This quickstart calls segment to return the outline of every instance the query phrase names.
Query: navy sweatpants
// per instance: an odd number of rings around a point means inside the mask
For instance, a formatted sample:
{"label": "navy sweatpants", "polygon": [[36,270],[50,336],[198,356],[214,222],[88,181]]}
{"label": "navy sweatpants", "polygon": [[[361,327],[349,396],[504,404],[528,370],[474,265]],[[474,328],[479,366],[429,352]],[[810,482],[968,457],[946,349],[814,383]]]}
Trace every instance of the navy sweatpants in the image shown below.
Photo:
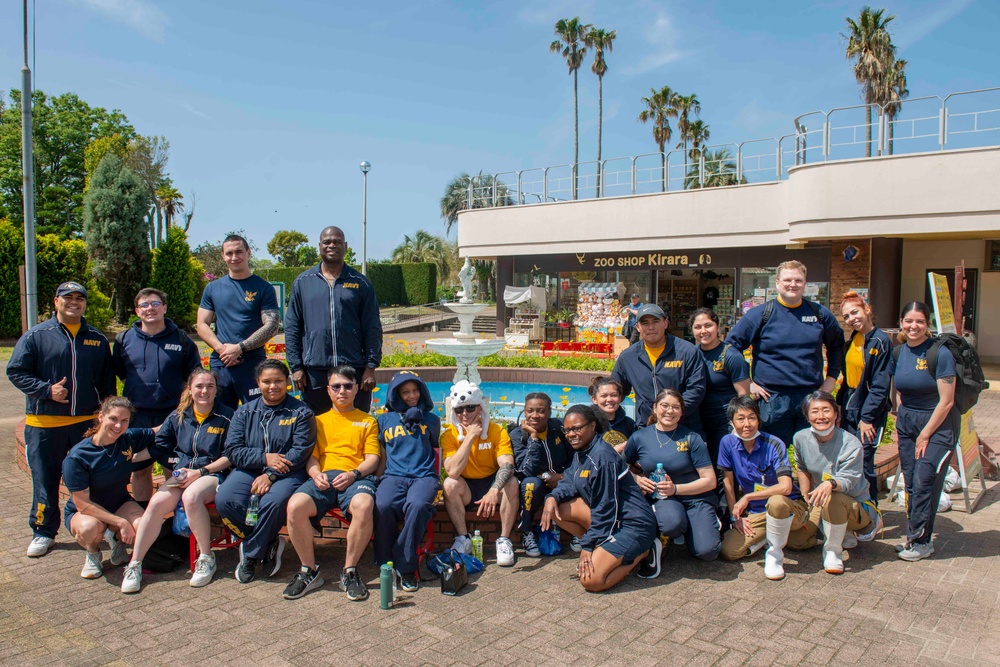
{"label": "navy sweatpants", "polygon": [[213,356],[210,361],[211,370],[215,371],[219,378],[217,396],[219,401],[235,410],[240,402],[247,403],[260,395],[255,373],[257,365],[267,357],[251,358],[231,367],[226,367],[223,363]]}
{"label": "navy sweatpants", "polygon": [[385,474],[380,481],[376,493],[375,537],[374,552],[376,564],[380,566],[392,560],[396,570],[405,574],[416,573],[418,563],[416,551],[426,532],[428,524],[436,512],[434,504],[440,486],[437,477],[408,478]]}
{"label": "navy sweatpants", "polygon": [[660,533],[671,539],[675,539],[683,535],[690,553],[695,557],[704,561],[712,561],[718,557],[722,545],[719,520],[715,505],[705,500],[672,496],[665,499],[657,499],[652,506]]}
{"label": "navy sweatpants", "polygon": [[546,498],[551,492],[542,479],[538,477],[530,476],[520,481],[520,520],[517,527],[522,535],[528,531],[532,530],[535,524],[535,516],[543,506]]}
{"label": "navy sweatpants", "polygon": [[33,491],[31,509],[29,513],[29,524],[34,536],[54,538],[57,534],[60,522],[59,487],[64,459],[71,448],[83,439],[83,434],[91,425],[92,421],[86,421],[76,424],[52,428],[42,428],[25,426],[24,435],[27,461],[31,472]]}
{"label": "navy sweatpants", "polygon": [[900,462],[904,476],[908,505],[907,542],[925,544],[931,541],[938,505],[951,456],[955,452],[956,433],[954,427],[954,413],[934,432],[926,449],[918,460],[915,456],[915,442],[921,431],[930,419],[932,412],[911,410],[901,407],[897,415],[898,447]]}
{"label": "navy sweatpants", "polygon": [[794,434],[800,430],[811,427],[801,409],[804,398],[813,390],[795,390],[773,391],[765,387],[772,394],[766,402],[762,397],[758,403],[760,414],[760,430],[778,437],[786,446],[792,443]]}
{"label": "navy sweatpants", "polygon": [[261,496],[258,517],[258,524],[253,528],[245,526],[245,518],[253,481],[258,475],[242,469],[234,469],[227,477],[218,489],[215,501],[216,507],[225,524],[239,537],[243,538],[243,552],[246,557],[260,559],[265,556],[268,548],[286,522],[288,500],[307,479],[306,473],[301,470],[277,480],[266,494]]}
{"label": "navy sweatpants", "polygon": [[863,467],[864,477],[868,481],[870,496],[873,503],[877,508],[879,487],[875,469],[875,457],[877,448],[886,426],[888,414],[886,413],[879,421],[873,424],[876,432],[875,440],[870,442],[860,436],[856,416],[844,415],[843,426],[845,430],[861,440],[863,447]]}

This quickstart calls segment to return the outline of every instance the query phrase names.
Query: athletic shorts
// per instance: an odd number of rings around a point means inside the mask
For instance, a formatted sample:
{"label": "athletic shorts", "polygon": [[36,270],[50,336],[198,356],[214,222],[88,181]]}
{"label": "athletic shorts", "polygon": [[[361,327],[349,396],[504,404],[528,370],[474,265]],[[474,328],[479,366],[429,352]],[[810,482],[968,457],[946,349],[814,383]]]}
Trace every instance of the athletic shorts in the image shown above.
{"label": "athletic shorts", "polygon": [[[64,525],[68,532],[73,535],[70,525],[73,517],[77,512],[76,510],[66,511],[70,508],[64,508]],[[109,510],[112,514],[116,514],[120,510],[122,506],[128,502],[134,502],[139,503],[129,495],[127,499],[121,503],[113,510]],[[144,505],[140,506],[145,509]]]}
{"label": "athletic shorts", "polygon": [[467,506],[467,510],[474,511],[479,508],[475,503],[483,498],[490,490],[496,478],[496,472],[494,474],[484,478],[476,479],[463,478],[469,487],[471,494],[471,498],[470,502]]}
{"label": "athletic shorts", "polygon": [[[361,478],[342,491],[331,486],[325,491],[318,489],[312,479],[308,480],[297,489],[295,493],[303,493],[307,495],[314,501],[317,511],[314,523],[318,523],[329,511],[335,507],[339,508],[350,521],[349,506],[356,494],[369,495],[374,499],[376,493],[377,481],[373,475]],[[333,480],[344,471],[336,470],[324,471],[329,479]]]}
{"label": "athletic shorts", "polygon": [[652,540],[657,538],[652,534],[643,534],[635,531],[621,530],[597,546],[617,558],[622,558],[623,564],[630,564],[649,550],[652,546]]}

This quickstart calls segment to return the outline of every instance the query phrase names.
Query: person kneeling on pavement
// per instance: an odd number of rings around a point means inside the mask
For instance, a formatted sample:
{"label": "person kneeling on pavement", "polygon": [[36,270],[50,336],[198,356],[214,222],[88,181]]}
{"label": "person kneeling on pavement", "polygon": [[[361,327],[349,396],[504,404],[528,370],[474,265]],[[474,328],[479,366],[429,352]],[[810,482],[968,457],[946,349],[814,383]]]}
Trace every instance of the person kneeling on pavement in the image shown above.
{"label": "person kneeling on pavement", "polygon": [[446,509],[457,533],[452,548],[466,554],[472,553],[471,537],[468,533],[465,512],[478,505],[477,516],[489,520],[499,511],[501,523],[501,535],[496,542],[497,564],[503,567],[513,566],[515,559],[512,542],[509,537],[518,514],[518,482],[516,478],[513,451],[509,435],[502,426],[490,420],[482,393],[477,385],[464,380],[453,385],[450,393],[451,409],[451,422],[443,431],[440,442],[444,469],[448,475],[442,482]]}
{"label": "person kneeling on pavement", "polygon": [[[561,421],[551,418],[551,399],[546,393],[534,392],[525,397],[524,420],[510,432],[515,460],[516,473],[520,483],[520,522],[518,527],[526,557],[539,557],[541,553],[538,543],[535,516],[544,504],[545,499],[563,477],[563,471],[571,459],[571,450],[565,441]],[[580,552],[578,538],[574,538],[573,551]]]}
{"label": "person kneeling on pavement", "polygon": [[392,561],[395,569],[400,573],[400,588],[406,592],[414,592],[419,589],[417,548],[423,540],[428,525],[435,512],[435,501],[440,487],[435,449],[440,441],[441,426],[428,388],[416,373],[402,370],[394,375],[388,386],[386,403],[387,411],[377,416],[380,441],[385,450],[385,469],[376,493],[375,561],[378,567]]}
{"label": "person kneeling on pavement", "polygon": [[338,507],[350,522],[347,537],[345,564],[340,577],[340,587],[353,602],[368,599],[369,591],[357,571],[357,565],[372,535],[376,487],[376,473],[380,460],[377,422],[371,415],[354,407],[355,397],[361,386],[354,367],[343,365],[330,370],[328,388],[333,408],[316,418],[316,446],[305,469],[310,479],[299,487],[288,503],[288,526],[290,539],[301,562],[300,570],[284,590],[284,599],[297,599],[323,585],[315,558],[313,529],[332,508]]}
{"label": "person kneeling on pavement", "polygon": [[[304,468],[316,441],[315,415],[305,404],[287,393],[290,377],[288,367],[281,360],[265,359],[255,370],[260,396],[238,407],[231,422],[224,453],[234,467],[217,491],[215,503],[223,522],[234,535],[242,539],[240,546],[240,561],[235,573],[236,580],[245,584],[253,580],[262,561],[264,576],[271,577],[280,569],[285,540],[277,534],[285,524],[288,499],[307,478]],[[248,517],[248,505],[256,501],[260,508]]]}
{"label": "person kneeling on pavement", "polygon": [[809,520],[816,525],[821,518],[824,537],[823,548],[823,565],[826,573],[842,575],[848,554],[845,550],[856,546],[858,542],[872,541],[883,525],[881,515],[870,499],[869,485],[864,476],[864,451],[860,441],[837,425],[839,420],[839,407],[832,395],[822,391],[814,391],[804,399],[802,409],[811,426],[796,433],[793,441],[801,491],[813,509]]}
{"label": "person kneeling on pavement", "polygon": [[[724,489],[734,525],[723,536],[721,555],[726,560],[734,561],[745,557],[766,546],[764,573],[769,580],[784,579],[783,550],[786,545],[793,550],[804,550],[815,546],[816,525],[808,522],[808,506],[794,484],[786,445],[774,436],[759,431],[760,420],[758,402],[751,397],[744,395],[731,399],[727,409],[732,432],[721,439],[717,465],[724,475]],[[742,496],[736,499],[737,488]]]}

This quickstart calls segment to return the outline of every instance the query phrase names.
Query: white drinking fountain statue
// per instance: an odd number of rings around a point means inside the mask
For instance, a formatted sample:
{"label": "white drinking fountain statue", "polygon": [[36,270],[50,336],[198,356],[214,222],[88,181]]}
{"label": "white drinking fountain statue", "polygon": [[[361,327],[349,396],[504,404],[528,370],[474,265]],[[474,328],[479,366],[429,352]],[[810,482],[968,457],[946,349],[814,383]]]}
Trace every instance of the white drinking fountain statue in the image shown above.
{"label": "white drinking fountain statue", "polygon": [[454,378],[455,383],[464,380],[480,385],[481,379],[478,370],[478,362],[480,358],[496,353],[504,347],[506,340],[494,338],[477,338],[472,328],[475,316],[494,308],[488,304],[475,303],[472,297],[472,278],[475,273],[468,257],[458,275],[463,290],[459,293],[460,298],[458,302],[445,304],[446,308],[457,314],[460,324],[460,329],[452,334],[454,338],[436,338],[425,341],[428,347],[438,353],[455,358],[457,369]]}

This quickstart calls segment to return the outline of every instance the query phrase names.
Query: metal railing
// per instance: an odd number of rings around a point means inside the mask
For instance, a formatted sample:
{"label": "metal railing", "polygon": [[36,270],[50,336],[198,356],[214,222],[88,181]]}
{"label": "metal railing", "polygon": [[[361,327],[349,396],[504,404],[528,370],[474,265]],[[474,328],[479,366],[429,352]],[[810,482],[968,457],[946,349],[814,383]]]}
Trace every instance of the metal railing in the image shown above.
{"label": "metal railing", "polygon": [[615,197],[716,186],[775,182],[787,178],[789,167],[832,161],[1000,145],[1000,87],[951,93],[945,97],[929,96],[888,103],[849,106],[801,114],[794,119],[794,132],[784,136],[724,144],[716,144],[693,149],[608,158],[603,160],[551,166],[496,173],[468,179],[468,208],[531,205],[572,200],[575,192],[576,200]]}

